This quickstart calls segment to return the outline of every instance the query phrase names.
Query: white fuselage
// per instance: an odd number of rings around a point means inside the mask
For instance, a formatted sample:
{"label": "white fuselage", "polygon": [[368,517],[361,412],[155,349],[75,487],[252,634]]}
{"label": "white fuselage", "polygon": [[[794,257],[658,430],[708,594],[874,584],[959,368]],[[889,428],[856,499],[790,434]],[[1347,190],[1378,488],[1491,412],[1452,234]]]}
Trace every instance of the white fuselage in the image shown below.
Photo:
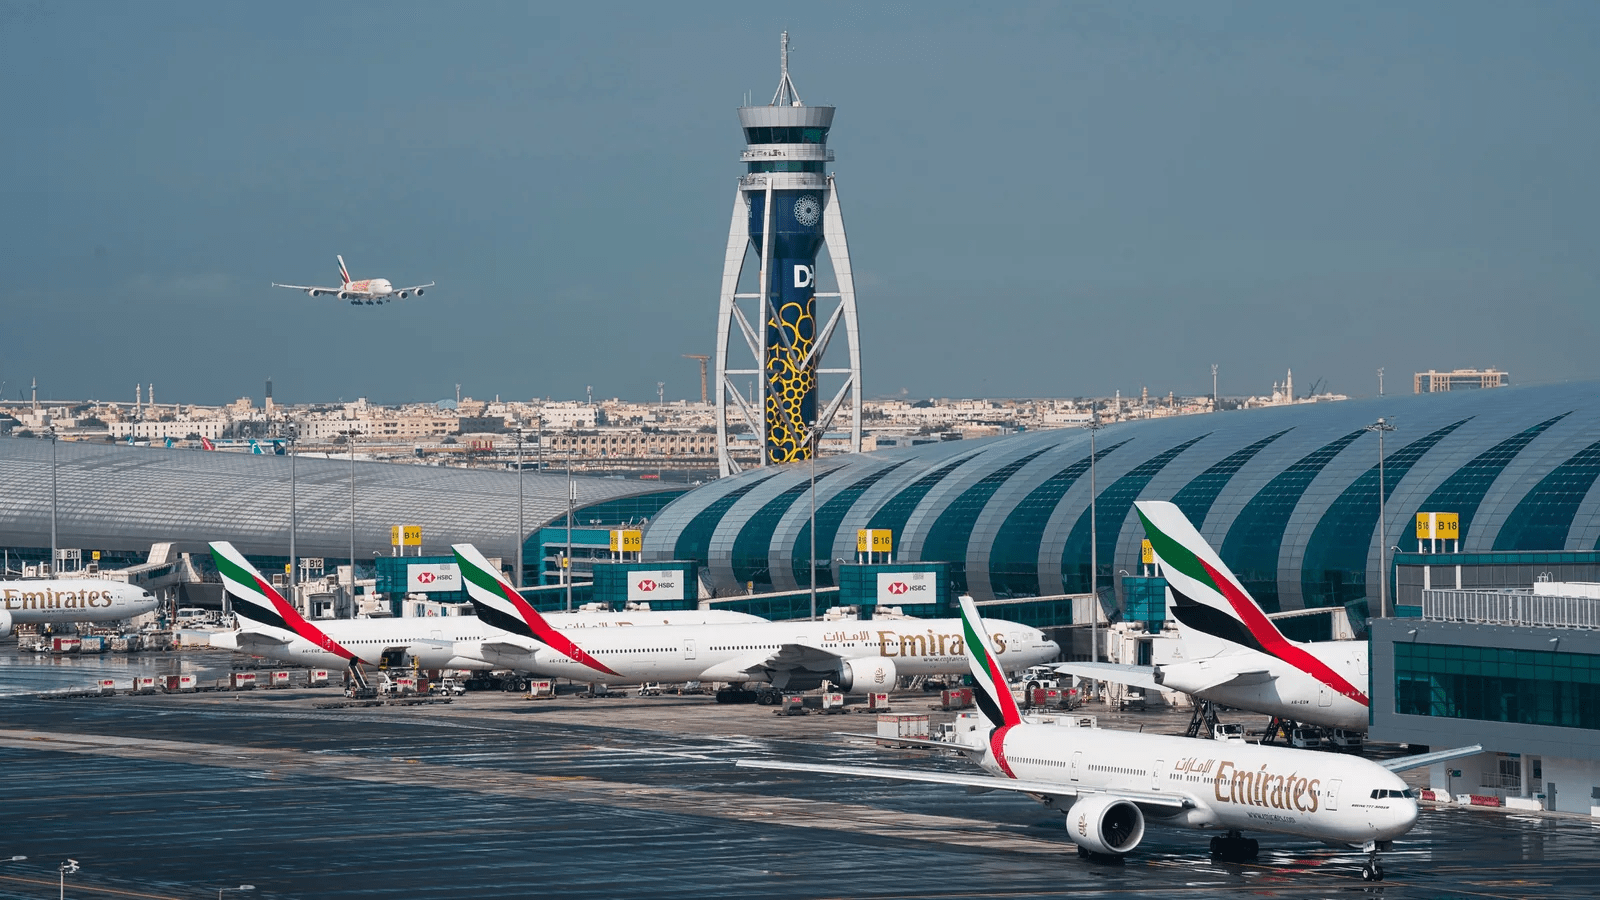
{"label": "white fuselage", "polygon": [[[1329,641],[1296,645],[1360,691],[1360,697],[1347,696],[1293,664],[1266,654],[1249,651],[1163,665],[1160,670],[1162,686],[1222,705],[1315,725],[1365,732],[1369,722],[1368,645],[1365,641]],[[1260,671],[1264,668],[1271,677],[1206,688],[1233,671]]]}
{"label": "white fuselage", "polygon": [[[492,627],[473,616],[445,616],[378,619],[315,620],[311,623],[334,641],[354,653],[362,662],[376,666],[388,653],[403,652],[408,666],[413,658],[421,668],[489,669],[498,667],[480,658],[459,655],[457,644],[475,646],[486,640],[513,638],[509,634]],[[345,658],[288,630],[251,623],[246,630],[213,634],[210,645],[295,664],[326,667],[346,666]],[[671,623],[766,621],[752,615],[722,610],[687,610],[681,611],[582,612],[549,614],[548,618],[564,631],[582,633],[637,629]],[[256,634],[273,640],[251,640]]]}
{"label": "white fuselage", "polygon": [[[582,649],[616,674],[597,671],[529,638],[513,638],[516,647],[461,646],[458,652],[501,666],[543,676],[568,678],[580,681],[665,681],[770,682],[780,689],[790,685],[790,677],[781,672],[770,675],[755,671],[763,661],[795,646],[815,650],[815,665],[807,665],[810,676],[825,676],[831,669],[829,658],[888,661],[896,675],[942,675],[968,671],[959,619],[897,619],[814,622],[809,621],[697,626],[682,625],[577,633],[558,627]],[[996,657],[1005,669],[1015,671],[1055,659],[1061,649],[1036,629],[998,619],[983,622],[996,648]],[[816,679],[801,673],[792,679],[793,685],[808,684]]]}
{"label": "white fuselage", "polygon": [[[1254,744],[1123,732],[1086,727],[1024,724],[1005,730],[1001,748],[1011,775],[1019,779],[1062,783],[1080,792],[1113,791],[1168,793],[1186,797],[1193,805],[1163,813],[1159,807],[1145,808],[1152,822],[1177,827],[1285,833],[1338,844],[1356,845],[1391,840],[1408,832],[1418,819],[1418,802],[1405,794],[1407,786],[1395,773],[1360,757]],[[1007,775],[991,749],[986,749],[980,764],[993,774]],[[1070,806],[1071,797],[1063,797],[1062,806]]]}
{"label": "white fuselage", "polygon": [[114,621],[126,619],[154,610],[157,602],[153,595],[139,587],[105,579],[72,579],[0,581],[0,634],[9,634],[12,624],[55,624]]}

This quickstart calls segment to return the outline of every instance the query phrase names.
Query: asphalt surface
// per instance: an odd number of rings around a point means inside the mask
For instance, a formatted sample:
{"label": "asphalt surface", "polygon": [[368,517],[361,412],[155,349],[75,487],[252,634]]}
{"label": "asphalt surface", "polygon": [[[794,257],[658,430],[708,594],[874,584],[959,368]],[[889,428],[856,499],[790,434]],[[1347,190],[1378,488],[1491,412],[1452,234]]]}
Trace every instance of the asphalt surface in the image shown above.
{"label": "asphalt surface", "polygon": [[[1058,815],[1016,795],[734,768],[737,758],[766,757],[963,768],[959,757],[884,749],[834,732],[874,730],[870,715],[776,717],[768,707],[716,705],[709,697],[528,700],[505,694],[475,694],[442,706],[318,709],[339,694],[324,690],[79,699],[14,695],[0,697],[1,859],[21,853],[27,861],[0,864],[0,898],[53,896],[60,860],[75,858],[83,868],[66,882],[68,897],[201,898],[221,888],[253,883],[255,897],[561,898],[963,897],[1345,897],[1446,898],[1594,897],[1600,882],[1600,829],[1586,820],[1452,809],[1426,810],[1414,831],[1383,858],[1389,879],[1378,885],[1359,880],[1359,853],[1261,834],[1262,856],[1249,865],[1213,863],[1204,833],[1152,828],[1135,854],[1120,864],[1080,860]],[[1172,730],[1173,715],[1102,716],[1104,726]],[[900,711],[929,712],[929,696],[897,695]],[[180,665],[222,669],[227,661],[196,654]]]}

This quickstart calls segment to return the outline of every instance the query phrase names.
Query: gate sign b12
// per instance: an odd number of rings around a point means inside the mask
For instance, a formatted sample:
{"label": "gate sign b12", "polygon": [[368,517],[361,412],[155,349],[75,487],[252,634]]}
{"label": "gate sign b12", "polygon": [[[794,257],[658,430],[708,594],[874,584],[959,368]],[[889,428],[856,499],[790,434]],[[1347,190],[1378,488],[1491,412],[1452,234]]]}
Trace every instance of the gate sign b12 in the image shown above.
{"label": "gate sign b12", "polygon": [[931,604],[937,602],[935,573],[930,571],[921,572],[881,572],[877,574],[877,603],[884,605],[921,604]]}
{"label": "gate sign b12", "polygon": [[407,569],[407,591],[427,593],[434,592],[450,592],[462,590],[462,582],[457,563],[439,563],[437,564],[408,564]]}

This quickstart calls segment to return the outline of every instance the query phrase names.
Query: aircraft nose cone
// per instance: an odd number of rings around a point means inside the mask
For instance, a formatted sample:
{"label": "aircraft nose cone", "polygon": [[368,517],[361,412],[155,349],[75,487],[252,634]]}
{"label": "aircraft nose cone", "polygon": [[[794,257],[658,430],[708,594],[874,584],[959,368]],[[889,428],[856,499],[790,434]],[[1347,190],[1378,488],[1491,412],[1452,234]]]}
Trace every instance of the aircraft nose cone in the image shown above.
{"label": "aircraft nose cone", "polygon": [[1419,805],[1416,800],[1407,799],[1394,809],[1394,824],[1398,834],[1404,834],[1410,831],[1417,821],[1420,813]]}

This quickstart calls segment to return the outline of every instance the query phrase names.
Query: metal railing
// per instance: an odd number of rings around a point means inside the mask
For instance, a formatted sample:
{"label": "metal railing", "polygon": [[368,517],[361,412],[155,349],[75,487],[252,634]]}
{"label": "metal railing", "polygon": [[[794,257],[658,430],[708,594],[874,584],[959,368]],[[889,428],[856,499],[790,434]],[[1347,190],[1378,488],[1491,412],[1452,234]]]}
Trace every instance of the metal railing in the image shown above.
{"label": "metal railing", "polygon": [[1426,590],[1422,592],[1422,619],[1432,621],[1497,624],[1600,630],[1600,599],[1538,595],[1521,591]]}

